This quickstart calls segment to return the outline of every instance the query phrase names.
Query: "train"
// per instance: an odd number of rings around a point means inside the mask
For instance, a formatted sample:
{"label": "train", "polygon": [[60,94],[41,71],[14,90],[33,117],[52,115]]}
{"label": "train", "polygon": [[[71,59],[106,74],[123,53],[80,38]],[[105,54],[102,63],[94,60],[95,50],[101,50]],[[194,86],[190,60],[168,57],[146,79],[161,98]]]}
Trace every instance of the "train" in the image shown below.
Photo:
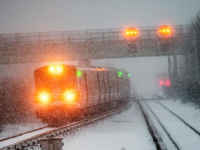
{"label": "train", "polygon": [[60,64],[54,65],[49,65],[38,68],[34,71],[35,86],[34,99],[34,106],[37,118],[38,118],[43,122],[54,126],[57,124],[68,121],[71,122],[77,121],[88,117],[100,114],[104,112],[119,108],[129,103],[130,97],[130,74],[124,70],[119,70],[115,68],[106,68],[91,66],[87,67],[83,67],[70,65]]}

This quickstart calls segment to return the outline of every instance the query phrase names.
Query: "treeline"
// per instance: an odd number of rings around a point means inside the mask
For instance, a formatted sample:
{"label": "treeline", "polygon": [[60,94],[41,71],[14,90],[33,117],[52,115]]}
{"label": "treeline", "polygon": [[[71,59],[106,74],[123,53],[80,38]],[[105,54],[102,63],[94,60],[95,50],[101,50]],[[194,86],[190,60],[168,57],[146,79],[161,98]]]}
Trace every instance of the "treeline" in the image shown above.
{"label": "treeline", "polygon": [[198,104],[200,104],[200,80],[199,82],[200,76],[200,11],[195,18],[191,21],[191,25],[189,26],[187,31],[187,35],[184,39],[182,46],[182,48],[184,52],[182,61],[180,63],[181,66],[178,80],[177,81],[178,84],[175,85],[177,85],[176,89],[179,97],[185,102],[189,101],[190,102],[194,102]]}

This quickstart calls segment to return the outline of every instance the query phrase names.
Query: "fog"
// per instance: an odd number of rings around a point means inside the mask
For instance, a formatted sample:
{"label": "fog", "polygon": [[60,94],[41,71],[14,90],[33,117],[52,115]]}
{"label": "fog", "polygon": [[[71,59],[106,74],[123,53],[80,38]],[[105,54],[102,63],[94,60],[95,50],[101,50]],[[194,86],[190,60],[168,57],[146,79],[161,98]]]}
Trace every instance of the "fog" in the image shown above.
{"label": "fog", "polygon": [[167,57],[163,56],[164,57],[142,57],[136,58],[116,59],[95,60],[92,61],[92,64],[96,66],[113,67],[120,69],[123,69],[127,71],[131,74],[130,78],[131,82],[132,94],[134,93],[132,92],[137,92],[137,94],[143,96],[157,94],[162,94],[162,90],[161,89],[158,85],[157,78],[157,74],[168,71],[168,66]]}

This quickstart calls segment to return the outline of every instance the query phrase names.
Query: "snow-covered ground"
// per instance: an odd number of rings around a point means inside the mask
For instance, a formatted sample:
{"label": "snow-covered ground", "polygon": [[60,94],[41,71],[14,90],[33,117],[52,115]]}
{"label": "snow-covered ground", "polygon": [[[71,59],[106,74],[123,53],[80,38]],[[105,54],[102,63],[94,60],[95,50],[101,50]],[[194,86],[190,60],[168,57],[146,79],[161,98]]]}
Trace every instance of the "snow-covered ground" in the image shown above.
{"label": "snow-covered ground", "polygon": [[[200,144],[200,139],[199,135],[198,135],[184,124],[176,117],[168,111],[165,109],[155,100],[156,101],[147,101],[148,104],[153,111],[157,116],[161,122],[168,131],[172,138],[178,145],[180,149],[186,150],[190,149],[195,150],[199,150]],[[188,123],[197,129],[200,129],[199,124],[200,126],[200,111],[196,109],[193,105],[189,104],[183,104],[179,101],[167,100],[160,100],[159,102],[163,104],[178,115]],[[161,136],[161,137],[167,148],[171,150],[176,149],[173,145],[169,140],[169,139],[164,131],[153,115],[144,103],[143,104],[143,105],[149,114],[154,124]]]}
{"label": "snow-covered ground", "polygon": [[134,102],[129,110],[116,115],[109,119],[102,122],[97,123],[99,124],[89,126],[79,132],[77,132],[73,135],[66,136],[63,141],[64,145],[63,150],[69,150],[67,149],[76,150],[155,150],[156,148],[150,134],[148,130],[144,119],[140,110],[139,105],[135,102]]}
{"label": "snow-covered ground", "polygon": [[[70,135],[67,135],[63,140],[64,143],[63,150],[71,149],[76,150],[82,150],[80,149],[89,150],[117,150],[115,149],[124,150],[156,150],[154,143],[148,130],[140,109],[136,102],[132,102],[132,105],[130,109],[94,125],[91,125],[81,130]],[[194,150],[198,150],[200,146],[200,138],[195,132],[190,129],[185,125],[178,119],[164,108],[155,100],[150,100],[146,102],[164,125],[174,140],[178,145],[180,149],[185,150],[191,149]],[[200,109],[196,109],[195,105],[187,103],[183,105],[180,100],[175,101],[171,100],[159,100],[160,104],[161,103],[174,112],[189,124],[199,131],[200,131]],[[170,141],[168,137],[146,105],[143,102],[143,105],[149,114],[164,143],[169,150],[173,150],[176,149]],[[4,142],[0,142],[0,148],[4,146],[32,136],[36,134],[41,133],[50,129],[51,128],[21,136],[13,140]],[[34,127],[38,127],[37,125],[31,124],[27,125],[24,129],[20,126],[18,127],[18,131],[23,130],[27,130]]]}
{"label": "snow-covered ground", "polygon": [[3,129],[1,130],[3,130],[0,134],[0,140],[5,138],[19,134],[33,130],[39,128],[46,126],[48,125],[46,124],[45,124],[39,121],[34,122],[36,123],[24,123],[12,125],[11,124],[7,124],[3,125]]}
{"label": "snow-covered ground", "polygon": [[182,104],[180,100],[172,101],[174,100],[161,100],[163,101],[158,101],[160,102],[169,109],[175,113],[185,121],[188,123],[194,128],[200,132],[200,109],[198,109],[195,107],[197,106],[192,103],[188,103]]}
{"label": "snow-covered ground", "polygon": [[10,145],[18,142],[22,140],[24,140],[28,138],[32,137],[38,134],[40,134],[51,130],[54,128],[44,128],[44,129],[37,131],[25,134],[18,137],[13,138],[5,141],[0,142],[0,148],[2,148],[2,147]]}

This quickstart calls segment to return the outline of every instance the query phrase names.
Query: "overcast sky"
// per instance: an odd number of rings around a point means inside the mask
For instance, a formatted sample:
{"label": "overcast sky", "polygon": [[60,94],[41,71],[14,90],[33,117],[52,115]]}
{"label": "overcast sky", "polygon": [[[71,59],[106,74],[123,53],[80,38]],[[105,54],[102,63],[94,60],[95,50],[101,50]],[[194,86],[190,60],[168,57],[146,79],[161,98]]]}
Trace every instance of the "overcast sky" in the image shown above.
{"label": "overcast sky", "polygon": [[155,26],[165,24],[175,25],[184,24],[190,23],[190,21],[197,13],[200,9],[200,0],[0,0],[0,33],[27,32],[50,31],[60,31],[73,30],[86,29],[117,28],[121,28],[129,26]]}

